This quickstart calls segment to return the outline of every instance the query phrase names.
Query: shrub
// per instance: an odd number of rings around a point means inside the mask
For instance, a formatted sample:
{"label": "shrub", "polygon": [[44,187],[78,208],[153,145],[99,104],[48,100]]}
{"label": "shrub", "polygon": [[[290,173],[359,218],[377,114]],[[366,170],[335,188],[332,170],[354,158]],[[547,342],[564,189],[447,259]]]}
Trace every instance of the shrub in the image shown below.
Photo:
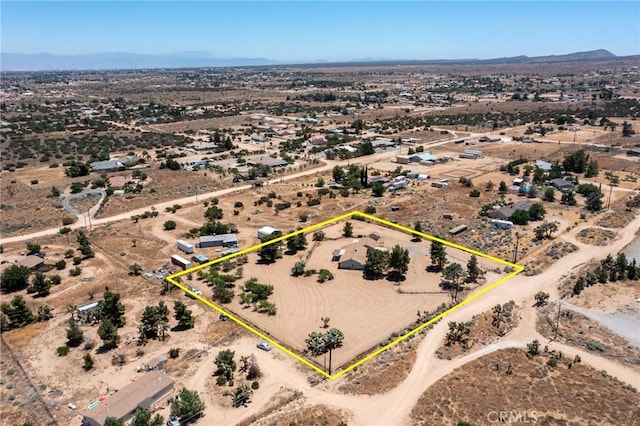
{"label": "shrub", "polygon": [[175,221],[169,220],[165,222],[163,226],[166,231],[174,230],[176,227],[177,226]]}
{"label": "shrub", "polygon": [[60,261],[56,262],[55,266],[57,270],[63,270],[66,266],[66,261],[62,260],[58,260]]}
{"label": "shrub", "polygon": [[65,217],[62,218],[62,224],[65,226],[70,225],[76,222],[77,218],[65,216]]}
{"label": "shrub", "polygon": [[79,267],[75,267],[69,271],[69,275],[72,276],[79,276],[81,273],[81,269]]}
{"label": "shrub", "polygon": [[67,346],[61,346],[56,349],[57,356],[64,356],[68,355],[69,351],[69,347]]}
{"label": "shrub", "polygon": [[31,185],[36,185],[40,182],[36,179],[31,180]]}
{"label": "shrub", "polygon": [[259,382],[257,381],[253,381],[251,385],[251,387],[253,390],[257,390],[259,387]]}
{"label": "shrub", "polygon": [[480,196],[480,191],[476,189],[474,189],[470,191],[469,196],[475,198],[481,197]]}
{"label": "shrub", "polygon": [[180,350],[179,348],[171,348],[169,351],[169,357],[172,359],[178,358]]}

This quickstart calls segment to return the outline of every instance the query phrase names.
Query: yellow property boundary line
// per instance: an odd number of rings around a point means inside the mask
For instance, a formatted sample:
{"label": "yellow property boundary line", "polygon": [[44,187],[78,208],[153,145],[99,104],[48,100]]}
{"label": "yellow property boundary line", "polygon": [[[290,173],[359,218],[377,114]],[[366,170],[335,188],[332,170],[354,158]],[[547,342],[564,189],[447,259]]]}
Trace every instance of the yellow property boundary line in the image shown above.
{"label": "yellow property boundary line", "polygon": [[[420,331],[501,284],[523,271],[524,267],[490,255],[420,232],[411,229],[371,215],[357,211],[352,211],[276,238],[250,247],[231,254],[165,277],[167,281],[216,311],[224,315],[251,332],[331,380],[337,379],[349,371],[359,366],[383,352]],[[259,249],[264,246],[282,241],[299,234],[310,232],[354,216],[357,216],[431,240],[491,260],[514,269],[515,270],[445,311],[357,361],[344,369],[332,375],[329,374],[306,359],[292,351],[236,316],[205,298],[196,294],[187,287],[177,281],[177,278],[209,266]]]}

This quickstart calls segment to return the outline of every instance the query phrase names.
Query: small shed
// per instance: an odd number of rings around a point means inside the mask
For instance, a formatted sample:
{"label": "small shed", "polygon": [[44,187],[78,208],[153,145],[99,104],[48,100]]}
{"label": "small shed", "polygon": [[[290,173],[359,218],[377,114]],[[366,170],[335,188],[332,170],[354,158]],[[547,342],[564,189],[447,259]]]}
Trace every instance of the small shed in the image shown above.
{"label": "small shed", "polygon": [[450,234],[455,235],[460,233],[466,230],[467,229],[467,225],[465,224],[461,224],[449,230]]}
{"label": "small shed", "polygon": [[262,239],[275,233],[281,232],[277,229],[270,226],[265,226],[257,230],[257,235],[259,239]]}

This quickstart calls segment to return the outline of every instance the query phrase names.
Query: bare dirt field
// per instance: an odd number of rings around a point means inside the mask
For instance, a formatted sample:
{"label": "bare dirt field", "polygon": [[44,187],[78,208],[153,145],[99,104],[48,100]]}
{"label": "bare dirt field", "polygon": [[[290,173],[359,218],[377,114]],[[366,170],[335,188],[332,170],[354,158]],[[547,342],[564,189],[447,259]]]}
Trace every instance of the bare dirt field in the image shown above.
{"label": "bare dirt field", "polygon": [[[428,255],[430,242],[411,242],[408,234],[372,224],[353,220],[354,236],[378,233],[381,239],[371,242],[377,246],[392,247],[397,244],[408,249],[411,257],[411,263],[405,280],[398,285],[385,279],[372,281],[363,279],[363,271],[338,269],[336,262],[331,262],[332,252],[353,244],[354,238],[341,237],[343,223],[332,225],[324,229],[326,240],[292,256],[286,256],[272,265],[257,264],[258,256],[254,253],[249,253],[249,263],[244,266],[244,278],[255,277],[261,283],[274,285],[274,292],[269,300],[277,305],[277,315],[269,316],[242,307],[237,297],[232,303],[224,306],[301,354],[305,348],[304,340],[311,331],[320,331],[322,326],[321,317],[330,317],[330,326],[340,329],[345,335],[344,346],[333,353],[333,366],[342,365],[409,326],[416,320],[416,311],[432,311],[437,306],[450,300],[450,295],[439,288],[440,274],[425,272],[430,263]],[[325,268],[334,273],[335,279],[319,284],[315,277],[291,277],[291,269],[299,259],[306,259],[306,268],[319,270]],[[447,251],[451,261],[466,265],[469,254],[449,247]],[[479,258],[481,267],[486,270],[495,268],[496,263]],[[494,282],[501,275],[494,272],[487,272],[486,283]],[[321,366],[324,359],[315,359]]]}
{"label": "bare dirt field", "polygon": [[[552,355],[541,350],[541,354],[528,359],[525,349],[505,349],[470,362],[442,379],[424,393],[411,412],[410,422],[414,425],[453,424],[462,421],[472,424],[490,424],[502,412],[519,418],[521,423],[525,417],[531,424],[536,417],[536,423],[577,425],[590,424],[617,424],[638,425],[640,398],[637,393],[604,373],[579,363],[568,364],[574,360],[563,358],[554,368],[547,364]],[[549,399],[548,388],[554,388],[554,397]]]}

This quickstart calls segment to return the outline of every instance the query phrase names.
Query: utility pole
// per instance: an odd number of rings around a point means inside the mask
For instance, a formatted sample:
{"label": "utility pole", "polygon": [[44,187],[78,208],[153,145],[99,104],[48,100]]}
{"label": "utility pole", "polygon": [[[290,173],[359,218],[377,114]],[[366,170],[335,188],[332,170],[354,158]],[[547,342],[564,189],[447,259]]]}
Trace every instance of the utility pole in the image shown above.
{"label": "utility pole", "polygon": [[517,231],[515,234],[516,240],[516,242],[514,254],[514,258],[513,263],[515,264],[517,261],[518,248],[520,235]]}
{"label": "utility pole", "polygon": [[608,211],[610,207],[610,203],[612,195],[613,186],[611,182],[610,183],[610,191],[607,204],[607,209]]}
{"label": "utility pole", "polygon": [[558,335],[559,325],[560,316],[561,312],[561,303],[559,300],[558,305],[558,313],[556,323],[554,340],[556,340]]}
{"label": "utility pole", "polygon": [[87,215],[89,223],[89,230],[90,230],[92,225],[91,224],[90,209],[91,208],[88,208],[87,213]]}

